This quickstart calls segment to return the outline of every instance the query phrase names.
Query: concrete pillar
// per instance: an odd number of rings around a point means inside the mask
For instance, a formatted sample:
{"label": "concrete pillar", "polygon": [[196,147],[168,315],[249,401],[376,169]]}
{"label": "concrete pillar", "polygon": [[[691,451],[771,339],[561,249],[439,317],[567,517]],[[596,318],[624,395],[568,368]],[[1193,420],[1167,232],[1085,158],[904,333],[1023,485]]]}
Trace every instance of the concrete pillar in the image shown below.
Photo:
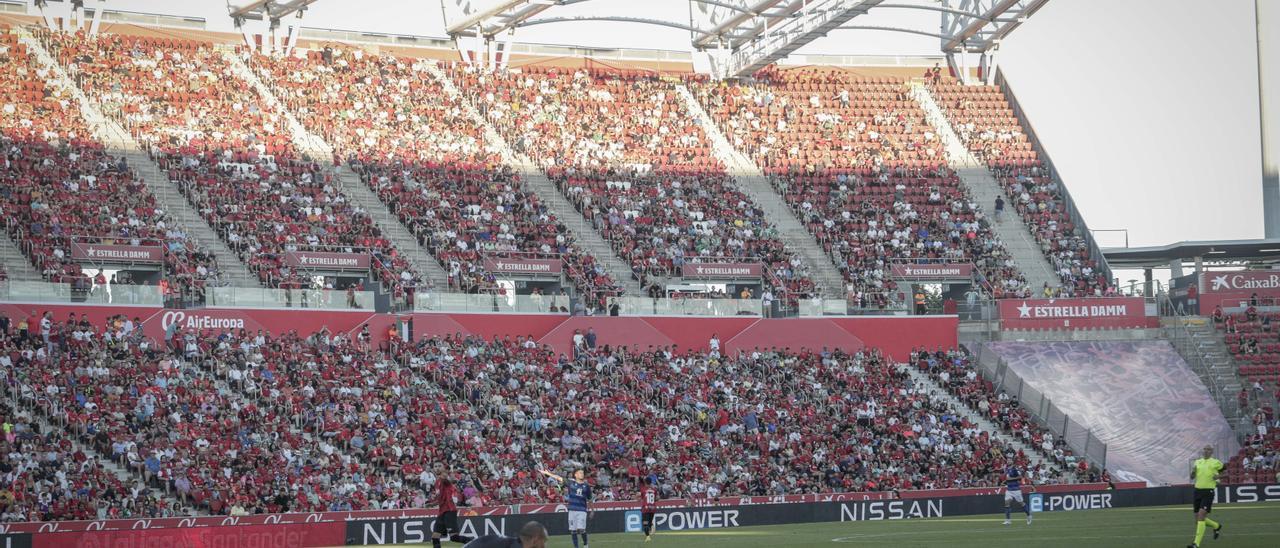
{"label": "concrete pillar", "polygon": [[1153,269],[1147,266],[1144,270],[1144,285],[1143,287],[1144,295],[1149,297],[1154,295],[1153,286]]}
{"label": "concrete pillar", "polygon": [[1280,238],[1280,98],[1276,96],[1280,89],[1280,69],[1275,68],[1280,61],[1280,7],[1273,1],[1255,0],[1259,104],[1260,114],[1260,135],[1262,162],[1264,234],[1266,238]]}

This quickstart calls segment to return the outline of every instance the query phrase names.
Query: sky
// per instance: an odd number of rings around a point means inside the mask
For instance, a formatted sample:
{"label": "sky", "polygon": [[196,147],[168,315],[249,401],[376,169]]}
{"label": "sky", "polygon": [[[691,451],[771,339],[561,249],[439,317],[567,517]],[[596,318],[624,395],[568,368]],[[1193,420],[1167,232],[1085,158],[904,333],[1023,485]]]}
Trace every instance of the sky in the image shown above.
{"label": "sky", "polygon": [[[1127,229],[1129,246],[1159,245],[1185,240],[1256,238],[1262,237],[1261,170],[1253,0],[1220,0],[1210,3],[1188,0],[1051,0],[1002,43],[997,61],[1091,229]],[[320,0],[303,16],[306,27],[439,37],[445,35],[441,0]],[[688,31],[624,23],[578,22],[529,27],[516,32],[516,41],[545,44],[690,50]],[[940,43],[934,38],[875,31],[837,31],[800,49],[796,54],[895,55],[938,55]],[[595,0],[543,12],[560,16],[611,15],[657,18],[689,23],[689,3],[685,0]],[[205,17],[210,30],[234,30],[226,16],[228,0],[109,0],[111,9]],[[937,12],[883,8],[857,20],[859,24],[937,29],[940,21]],[[1108,232],[1096,235],[1104,248],[1124,246],[1124,234]],[[481,8],[494,0],[469,0]]]}

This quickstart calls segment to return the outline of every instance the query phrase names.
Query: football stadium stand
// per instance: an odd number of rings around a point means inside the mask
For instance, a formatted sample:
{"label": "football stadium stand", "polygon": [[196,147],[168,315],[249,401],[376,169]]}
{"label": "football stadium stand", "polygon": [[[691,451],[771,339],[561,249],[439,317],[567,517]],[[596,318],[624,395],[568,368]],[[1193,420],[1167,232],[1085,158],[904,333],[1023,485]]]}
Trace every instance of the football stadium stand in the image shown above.
{"label": "football stadium stand", "polygon": [[[0,423],[0,522],[418,509],[432,506],[437,464],[456,461],[466,506],[558,503],[562,494],[535,471],[586,468],[598,501],[632,501],[653,477],[664,499],[851,494],[898,498],[906,491],[997,487],[1007,466],[1024,466],[1036,484],[1110,483],[1112,475],[1156,485],[1184,484],[1189,456],[1208,442],[1220,450],[1230,483],[1274,482],[1280,469],[1280,327],[1274,299],[1190,316],[1164,293],[1124,295],[1007,87],[897,69],[769,65],[745,78],[714,79],[688,70],[534,57],[489,66],[427,48],[325,39],[267,54],[216,33],[139,25],[65,32],[21,18],[0,25],[0,208],[6,216],[0,247]],[[269,303],[235,306],[206,296],[240,290],[272,295]],[[308,267],[298,253],[316,253],[362,266],[340,272]],[[685,267],[720,262],[751,275],[701,279]],[[293,291],[321,287],[346,293],[348,299],[298,299]],[[652,300],[646,317],[619,307],[620,297]],[[1064,413],[1089,430],[1085,444],[1067,427]],[[912,274],[918,264],[964,274]],[[709,302],[734,297],[746,304],[720,310]],[[137,289],[128,303],[111,295],[124,286]],[[1223,403],[1222,385],[1240,398]]]}

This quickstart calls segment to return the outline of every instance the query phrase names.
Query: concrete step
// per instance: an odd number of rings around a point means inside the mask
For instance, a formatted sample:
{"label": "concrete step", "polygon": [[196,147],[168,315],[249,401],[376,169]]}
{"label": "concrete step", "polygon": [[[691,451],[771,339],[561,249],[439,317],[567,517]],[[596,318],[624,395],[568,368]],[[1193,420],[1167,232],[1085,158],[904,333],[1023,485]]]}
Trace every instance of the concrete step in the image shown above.
{"label": "concrete step", "polygon": [[806,274],[816,282],[820,293],[824,298],[844,299],[846,295],[844,279],[830,255],[824,250],[765,176],[758,166],[745,154],[734,148],[705,109],[684,84],[677,84],[675,88],[690,115],[698,121],[711,141],[713,154],[725,165],[737,184],[765,214],[766,218],[777,230],[782,241],[791,252],[799,255],[808,271]]}
{"label": "concrete step", "polygon": [[0,239],[0,261],[9,279],[17,281],[41,281],[42,277],[27,257],[23,254],[18,245],[5,233]]}
{"label": "concrete step", "polygon": [[[944,144],[950,167],[956,171],[970,195],[983,211],[992,213],[997,196],[1003,196],[1009,201],[1000,182],[965,148],[927,87],[918,84],[912,86],[912,96],[925,112],[928,121]],[[1051,287],[1060,287],[1061,280],[1036,241],[1027,224],[1011,207],[1007,207],[1003,220],[995,223],[994,215],[987,215],[992,222],[993,232],[1002,242],[1025,277],[1033,293],[1039,291],[1046,283]]]}
{"label": "concrete step", "polygon": [[390,205],[383,202],[377,195],[357,174],[344,164],[337,167],[332,167],[333,149],[324,139],[299,122],[296,116],[276,97],[275,93],[244,61],[238,53],[230,49],[223,49],[221,53],[236,74],[254,89],[265,105],[279,113],[285,118],[294,146],[313,162],[326,167],[334,177],[337,187],[341,194],[352,201],[360,211],[370,216],[379,230],[404,257],[418,274],[428,280],[435,288],[448,288],[448,274],[435,257],[421,245],[411,232],[390,210]]}
{"label": "concrete step", "polygon": [[442,265],[429,250],[420,244],[418,240],[406,226],[392,213],[391,206],[383,202],[372,189],[352,170],[345,164],[337,168],[340,190],[372,218],[375,224],[397,249],[404,253],[416,272],[430,281],[434,287],[442,289],[448,288],[448,274]]}
{"label": "concrete step", "polygon": [[[59,421],[63,417],[52,417],[45,414],[46,410],[38,406],[22,406],[20,411],[30,417],[32,423],[40,428],[41,432],[63,431],[70,435],[65,436],[73,447],[83,453],[86,457],[93,458],[122,483],[127,489],[136,483],[145,484],[145,477],[141,474],[129,471],[125,466],[111,459],[109,455],[99,452],[86,435],[76,433],[65,425],[56,425],[53,421]],[[196,509],[175,497],[166,484],[164,487],[151,489],[159,500],[178,510],[178,517],[187,516],[208,515],[208,511]]]}
{"label": "concrete step", "polygon": [[719,127],[689,89],[683,84],[676,84],[675,88],[678,95],[691,115],[697,120],[711,142],[713,154],[725,165],[730,175],[735,177],[746,176],[764,176],[763,172],[748,155],[735,149],[720,130]]}
{"label": "concrete step", "polygon": [[587,220],[582,216],[530,158],[515,151],[507,142],[460,91],[449,76],[433,63],[423,62],[422,67],[437,80],[448,95],[456,101],[472,121],[481,127],[490,150],[501,155],[505,163],[520,172],[525,186],[536,194],[556,218],[568,228],[569,234],[579,246],[595,258],[615,282],[623,286],[626,294],[636,296],[644,294],[639,281],[634,279],[629,262],[620,257],[613,248]]}
{"label": "concrete step", "polygon": [[96,138],[105,145],[108,153],[124,158],[154,196],[171,222],[182,229],[189,239],[194,239],[200,248],[212,252],[217,262],[216,269],[217,283],[222,285],[257,286],[258,282],[238,256],[228,248],[218,235],[181,194],[176,187],[151,159],[129,132],[114,119],[106,115],[73,82],[45,48],[24,29],[19,28],[20,39],[32,51],[39,62],[52,73],[51,79],[67,90],[78,103],[81,114]]}
{"label": "concrete step", "polygon": [[1006,443],[1027,455],[1033,466],[1042,465],[1052,470],[1064,471],[1039,450],[1030,446],[1002,431],[996,424],[981,415],[961,401],[919,369],[908,364],[904,364],[902,368],[911,376],[917,388],[921,388],[946,402],[950,407],[963,417],[991,434],[994,438]]}

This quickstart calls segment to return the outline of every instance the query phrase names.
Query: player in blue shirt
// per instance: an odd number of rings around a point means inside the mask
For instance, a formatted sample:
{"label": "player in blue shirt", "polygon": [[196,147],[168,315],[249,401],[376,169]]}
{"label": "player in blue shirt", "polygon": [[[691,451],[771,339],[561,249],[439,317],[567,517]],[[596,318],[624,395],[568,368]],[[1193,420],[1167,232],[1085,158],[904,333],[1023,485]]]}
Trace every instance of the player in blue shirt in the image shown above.
{"label": "player in blue shirt", "polygon": [[[1019,504],[1021,508],[1026,514],[1026,521],[1029,526],[1032,522],[1032,515],[1029,505],[1024,501],[1022,491],[1022,486],[1025,476],[1024,472],[1016,466],[1010,465],[1005,469],[1003,482],[1007,485],[1004,497],[1004,501],[1006,520],[1002,523],[1009,526],[1011,522],[1011,504],[1014,500]],[[1029,480],[1026,485],[1031,486]]]}
{"label": "player in blue shirt", "polygon": [[563,477],[544,470],[542,473],[556,481],[564,483],[566,494],[566,500],[568,508],[568,528],[572,536],[573,543],[575,548],[579,547],[578,536],[582,536],[582,548],[588,548],[587,520],[588,514],[588,505],[592,498],[592,491],[590,485],[585,480],[585,472],[581,469],[576,469],[573,474],[573,478],[566,482]]}

